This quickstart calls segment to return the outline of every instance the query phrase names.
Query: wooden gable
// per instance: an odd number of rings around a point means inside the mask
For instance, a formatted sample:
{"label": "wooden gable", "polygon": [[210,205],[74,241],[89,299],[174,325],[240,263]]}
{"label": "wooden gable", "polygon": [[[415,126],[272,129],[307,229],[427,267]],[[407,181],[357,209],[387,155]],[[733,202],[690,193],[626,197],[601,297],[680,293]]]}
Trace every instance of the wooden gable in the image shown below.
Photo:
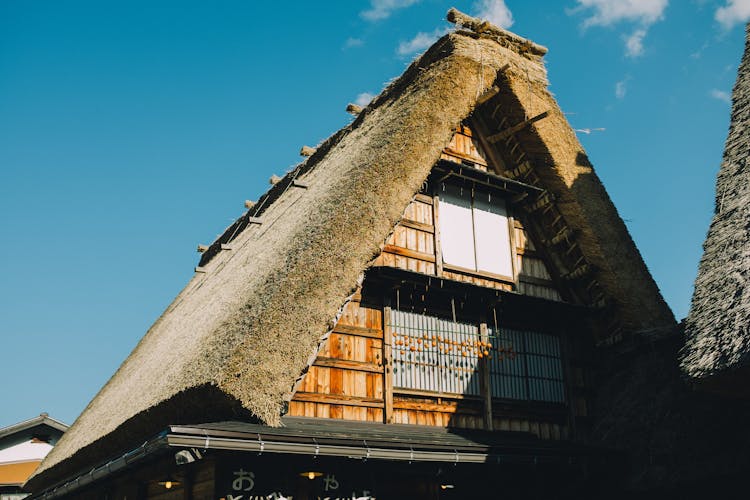
{"label": "wooden gable", "polygon": [[[433,352],[450,342],[435,335],[415,340],[408,347],[398,326],[415,314],[392,309],[393,301],[381,292],[367,292],[367,277],[364,294],[361,288],[347,304],[316,358],[299,382],[289,405],[289,415],[324,418],[448,427],[531,432],[543,439],[566,439],[572,436],[572,421],[587,415],[586,370],[580,366],[561,361],[560,382],[557,395],[548,402],[513,401],[511,388],[484,396],[479,365],[483,366],[489,380],[491,368],[504,359],[512,364],[512,342],[500,343],[480,340],[480,331],[491,337],[493,326],[479,320],[456,324],[458,340],[471,339],[471,346],[456,346],[456,357],[462,348],[474,354],[474,366],[469,371],[474,380],[444,391],[427,379],[414,390],[399,380],[399,365],[413,351],[418,355],[427,345]],[[415,195],[370,268],[396,269],[426,278],[434,277],[466,287],[514,293],[559,304],[570,295],[563,290],[544,251],[526,226],[530,214],[514,207],[512,200],[520,198],[524,188],[520,183],[502,195],[507,198],[509,210],[508,228],[513,264],[513,276],[500,276],[455,267],[444,262],[441,254],[440,213],[440,195],[435,188],[437,179],[446,179],[445,168],[453,168],[445,162],[469,169],[464,174],[480,173],[498,183],[477,139],[467,125],[462,125],[442,153],[440,161],[420,192]],[[559,337],[565,350],[577,352],[581,346]],[[466,336],[460,333],[461,328],[470,330]],[[470,178],[460,178],[461,182],[472,182]],[[489,361],[493,353],[497,361]]]}

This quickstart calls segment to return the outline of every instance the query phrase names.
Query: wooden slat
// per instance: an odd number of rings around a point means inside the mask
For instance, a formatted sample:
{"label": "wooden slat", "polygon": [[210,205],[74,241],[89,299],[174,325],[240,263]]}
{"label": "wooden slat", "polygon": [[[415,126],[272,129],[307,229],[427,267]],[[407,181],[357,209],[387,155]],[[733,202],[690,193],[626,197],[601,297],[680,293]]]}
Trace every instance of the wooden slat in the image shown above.
{"label": "wooden slat", "polygon": [[343,397],[335,395],[307,392],[297,392],[294,396],[292,401],[310,403],[322,403],[336,405],[381,408],[383,407],[383,399],[371,398],[357,396],[348,396]]}
{"label": "wooden slat", "polygon": [[362,327],[363,326],[347,325],[337,323],[333,330],[333,333],[349,335],[379,339],[381,339],[383,335],[381,330],[372,328]]}
{"label": "wooden slat", "polygon": [[436,275],[440,277],[443,275],[443,263],[439,227],[439,218],[438,220],[439,212],[438,208],[439,206],[439,196],[435,195],[432,199],[433,209],[434,244],[435,253]]}
{"label": "wooden slat", "polygon": [[391,313],[391,308],[386,306],[383,310],[383,370],[384,422],[388,424],[393,422],[393,371],[392,348]]}
{"label": "wooden slat", "polygon": [[[492,395],[490,381],[490,368],[488,359],[485,357],[480,360],[481,389],[483,397],[483,406],[484,426],[486,430],[493,430],[492,403]],[[486,323],[480,323],[480,340],[483,342],[489,342],[489,337]]]}
{"label": "wooden slat", "polygon": [[431,204],[433,199],[429,196],[422,194],[416,194],[414,198],[415,201],[418,201],[424,203]]}
{"label": "wooden slat", "polygon": [[456,401],[448,401],[439,403],[407,400],[402,399],[398,399],[393,402],[395,410],[401,410],[422,411],[435,412],[453,414],[459,413],[466,414],[480,415],[481,412],[479,408],[474,408],[468,407]]}
{"label": "wooden slat", "polygon": [[367,372],[380,373],[383,371],[382,366],[376,364],[360,361],[344,360],[333,358],[323,357],[319,357],[314,361],[314,366],[323,367],[347,369],[350,370]]}
{"label": "wooden slat", "polygon": [[416,251],[406,248],[394,245],[385,245],[383,251],[406,257],[422,260],[428,262],[435,263],[435,257],[434,255]]}
{"label": "wooden slat", "polygon": [[434,226],[415,221],[406,219],[403,219],[398,223],[402,226],[413,229],[430,233],[434,233]]}

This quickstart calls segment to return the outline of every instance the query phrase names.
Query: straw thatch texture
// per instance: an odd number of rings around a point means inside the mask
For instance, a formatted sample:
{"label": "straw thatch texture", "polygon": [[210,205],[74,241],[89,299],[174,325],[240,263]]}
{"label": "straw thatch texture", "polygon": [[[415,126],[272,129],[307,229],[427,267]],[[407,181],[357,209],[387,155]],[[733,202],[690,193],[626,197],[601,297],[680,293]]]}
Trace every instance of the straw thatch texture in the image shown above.
{"label": "straw thatch texture", "polygon": [[747,161],[750,153],[750,25],[746,34],[745,50],[734,88],[731,122],[723,159],[716,183],[715,211],[705,243],[691,306],[686,322],[686,343],[682,352],[681,367],[688,376],[701,379],[747,366],[750,355],[750,166]]}
{"label": "straw thatch texture", "polygon": [[[173,302],[45,460],[30,483],[32,490],[44,487],[132,445],[171,424],[239,417],[278,426],[284,402],[353,289],[452,137],[455,128],[472,113],[478,98],[496,82],[498,70],[504,68],[504,87],[518,101],[506,112],[524,115],[551,109],[551,115],[526,134],[548,152],[550,167],[544,174],[574,230],[579,231],[588,256],[607,277],[608,289],[637,326],[674,322],[615,210],[587,161],[578,141],[548,90],[541,52],[524,40],[492,30],[482,35],[461,31],[444,36],[355,118],[354,122],[320,145],[308,159],[276,184],[201,257],[201,270]],[[305,182],[306,190],[295,186],[295,181]],[[220,247],[231,240],[231,250]]]}

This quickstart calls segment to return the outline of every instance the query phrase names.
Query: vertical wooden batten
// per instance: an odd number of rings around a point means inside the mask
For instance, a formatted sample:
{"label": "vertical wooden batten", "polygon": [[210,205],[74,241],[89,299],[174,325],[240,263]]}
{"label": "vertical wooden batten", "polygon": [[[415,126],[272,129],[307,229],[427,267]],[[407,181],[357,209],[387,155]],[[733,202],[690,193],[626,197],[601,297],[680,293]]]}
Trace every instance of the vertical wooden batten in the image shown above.
{"label": "vertical wooden batten", "polygon": [[436,276],[441,277],[443,276],[443,264],[440,238],[439,219],[439,197],[436,193],[433,197],[433,217],[434,237],[435,259],[435,264]]}
{"label": "vertical wooden batten", "polygon": [[393,376],[392,353],[391,309],[387,305],[383,310],[383,380],[384,414],[384,423],[388,424],[393,422]]}
{"label": "vertical wooden batten", "polygon": [[[490,379],[490,365],[487,357],[483,357],[479,364],[481,380],[481,387],[484,410],[483,408],[484,426],[486,430],[493,431],[492,398]],[[487,343],[489,342],[489,337],[487,324],[484,322],[480,324],[480,341]]]}

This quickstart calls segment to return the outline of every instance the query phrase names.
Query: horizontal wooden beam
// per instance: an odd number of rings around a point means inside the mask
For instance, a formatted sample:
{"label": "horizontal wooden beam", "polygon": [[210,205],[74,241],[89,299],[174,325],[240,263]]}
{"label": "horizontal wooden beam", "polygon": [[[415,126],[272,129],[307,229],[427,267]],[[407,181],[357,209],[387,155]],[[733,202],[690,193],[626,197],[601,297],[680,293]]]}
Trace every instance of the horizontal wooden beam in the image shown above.
{"label": "horizontal wooden beam", "polygon": [[393,405],[394,409],[421,411],[431,411],[445,413],[458,413],[468,415],[479,415],[482,413],[480,407],[473,408],[467,407],[454,401],[449,401],[442,403],[431,403],[414,401],[394,400]]}
{"label": "horizontal wooden beam", "polygon": [[344,360],[336,358],[333,358],[318,356],[314,362],[314,366],[333,368],[348,369],[346,370],[361,371],[375,373],[382,373],[383,369],[382,365],[366,362],[350,360]]}
{"label": "horizontal wooden beam", "polygon": [[487,141],[494,143],[504,139],[518,132],[528,126],[548,116],[549,112],[545,111],[533,117],[522,122],[512,126],[498,133],[492,135],[487,138]]}
{"label": "horizontal wooden beam", "polygon": [[433,201],[432,197],[419,193],[421,194],[415,194],[414,199],[416,201],[418,201],[423,203],[432,205]]}
{"label": "horizontal wooden beam", "polygon": [[364,327],[337,323],[333,329],[333,333],[357,336],[378,339],[382,339],[383,335],[382,330]]}
{"label": "horizontal wooden beam", "polygon": [[499,93],[500,89],[495,85],[493,85],[478,98],[476,105],[480,105],[486,102]]}
{"label": "horizontal wooden beam", "polygon": [[434,226],[430,224],[426,224],[406,219],[402,219],[399,223],[401,226],[410,228],[429,233],[434,233]]}
{"label": "horizontal wooden beam", "polygon": [[384,400],[380,399],[351,396],[334,395],[319,393],[298,391],[293,397],[291,401],[302,402],[308,402],[350,406],[381,408],[384,406]]}
{"label": "horizontal wooden beam", "polygon": [[433,263],[435,262],[435,258],[434,254],[429,254],[393,245],[385,245],[383,249],[384,253],[385,252],[396,254],[402,256],[416,259],[424,261]]}

